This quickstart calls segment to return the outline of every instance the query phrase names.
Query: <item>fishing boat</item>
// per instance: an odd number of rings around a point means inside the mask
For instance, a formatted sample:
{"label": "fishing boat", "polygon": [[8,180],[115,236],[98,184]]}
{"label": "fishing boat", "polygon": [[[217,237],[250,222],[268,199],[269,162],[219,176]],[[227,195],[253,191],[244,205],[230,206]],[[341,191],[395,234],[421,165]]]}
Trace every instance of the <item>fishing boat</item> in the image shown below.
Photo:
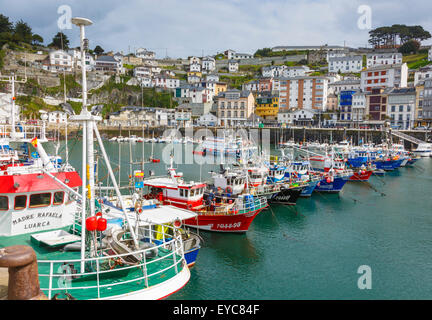
{"label": "fishing boat", "polygon": [[212,179],[208,184],[208,189],[223,191],[229,198],[232,195],[237,196],[244,193],[259,197],[265,197],[269,203],[275,203],[289,205],[295,205],[305,185],[299,181],[291,182],[282,179],[276,182],[271,181],[268,180],[254,186],[248,182],[249,178],[249,174],[245,174],[250,170],[246,167],[239,167],[233,170],[222,165],[219,173],[212,172]]}
{"label": "fishing boat", "polygon": [[[172,232],[175,228],[182,238],[184,255],[188,267],[195,265],[197,257],[203,241],[199,235],[191,231],[181,227],[184,220],[194,218],[197,214],[187,210],[183,210],[173,206],[161,205],[154,200],[139,200],[142,198],[137,192],[132,195],[122,195],[122,199],[129,213],[129,219],[135,228],[143,228],[148,227],[151,221],[152,227],[156,232],[156,237],[153,241],[156,245],[163,244],[172,240],[173,235]],[[107,216],[116,221],[122,221],[123,214],[121,207],[120,199],[116,196],[101,196],[101,203],[109,208]]]}
{"label": "fishing boat", "polygon": [[176,172],[171,157],[171,164],[168,170],[168,175],[160,177],[151,177],[144,180],[143,184],[148,190],[144,197],[148,199],[157,199],[161,204],[171,205],[196,212],[197,217],[185,220],[184,223],[187,226],[209,231],[228,232],[246,232],[256,215],[268,206],[266,198],[255,196],[251,194],[242,194],[236,195],[223,193],[222,188],[209,191],[206,183],[190,181],[186,182],[183,178],[183,174]]}
{"label": "fishing boat", "polygon": [[[162,299],[181,289],[190,280],[190,274],[184,255],[182,237],[175,226],[165,226],[172,230],[165,235],[165,230],[154,230],[154,221],[145,221],[134,226],[124,204],[98,129],[95,122],[102,120],[99,116],[91,114],[87,108],[85,54],[84,27],[93,24],[90,20],[83,18],[72,18],[72,22],[80,27],[81,39],[83,106],[81,114],[71,116],[70,120],[81,123],[83,130],[83,145],[81,193],[77,192],[74,186],[77,181],[52,173],[49,157],[45,155],[37,136],[30,141],[36,149],[45,168],[44,175],[36,172],[30,183],[17,181],[5,176],[5,182],[13,183],[1,199],[3,209],[0,239],[0,247],[23,244],[32,246],[37,256],[39,279],[41,290],[50,300],[66,296],[76,299]],[[122,221],[112,220],[109,212],[95,198],[94,145],[93,133],[95,135],[116,193],[121,205]],[[35,184],[40,184],[45,188],[49,178],[56,181],[60,193],[55,189],[40,193],[39,189],[33,194]],[[67,205],[70,200],[76,206],[75,215],[71,216],[68,210],[57,209]],[[157,244],[161,231],[167,241]],[[19,196],[29,197],[17,199],[14,190],[19,190]],[[74,218],[65,220],[65,216]]]}
{"label": "fishing boat", "polygon": [[290,161],[287,165],[285,174],[285,178],[289,180],[295,179],[299,179],[305,184],[299,197],[310,197],[321,179],[321,175],[319,172],[315,172],[311,169],[309,161],[304,160],[302,161]]}
{"label": "fishing boat", "polygon": [[413,153],[422,157],[431,157],[432,155],[432,144],[430,143],[420,143],[414,151],[413,149]]}
{"label": "fishing boat", "polygon": [[250,140],[240,136],[236,137],[232,134],[224,132],[224,137],[206,137],[201,145],[201,150],[196,150],[201,152],[205,155],[220,155],[224,156],[240,158],[244,155],[246,158],[252,156],[258,149],[256,145]]}

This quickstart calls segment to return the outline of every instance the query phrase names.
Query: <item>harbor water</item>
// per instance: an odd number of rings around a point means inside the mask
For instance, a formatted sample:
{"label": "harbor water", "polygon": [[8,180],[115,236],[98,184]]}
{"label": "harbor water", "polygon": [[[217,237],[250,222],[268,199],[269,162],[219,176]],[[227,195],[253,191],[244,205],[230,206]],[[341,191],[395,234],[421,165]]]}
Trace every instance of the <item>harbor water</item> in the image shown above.
{"label": "harbor water", "polygon": [[[400,168],[383,176],[372,176],[368,182],[348,182],[340,194],[313,194],[311,198],[298,199],[296,206],[281,206],[273,205],[256,217],[247,233],[239,234],[199,232],[204,241],[195,266],[191,268],[191,279],[183,289],[173,295],[169,299],[352,299],[432,299],[432,158],[420,159],[413,167]],[[123,185],[127,182],[132,162],[142,161],[142,143],[135,144],[110,142],[106,141],[105,145],[114,169],[120,164],[120,176]],[[183,172],[185,180],[208,180],[210,170],[218,170],[219,166],[210,164],[179,164],[178,171]],[[81,172],[81,141],[75,140],[69,142],[70,163]],[[358,282],[363,273],[358,273],[360,266],[369,266],[371,271],[371,289],[359,289]],[[145,173],[152,169],[157,175],[166,174],[166,164],[162,163],[145,164]],[[169,146],[164,144],[154,144],[154,156],[160,158]],[[145,143],[145,159],[151,155],[151,144]],[[102,167],[97,170],[101,179],[107,174]],[[59,152],[64,154],[65,147],[63,143]],[[53,154],[55,148],[51,147],[47,150]],[[132,157],[128,154],[132,149]]]}

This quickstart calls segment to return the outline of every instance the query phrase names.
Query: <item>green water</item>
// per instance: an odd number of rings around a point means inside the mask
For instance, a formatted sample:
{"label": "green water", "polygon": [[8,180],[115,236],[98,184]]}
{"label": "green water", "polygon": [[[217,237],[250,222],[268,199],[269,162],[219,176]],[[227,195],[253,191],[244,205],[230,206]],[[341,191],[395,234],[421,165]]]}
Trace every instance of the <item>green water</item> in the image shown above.
{"label": "green water", "polygon": [[[198,256],[197,263],[191,270],[191,280],[184,288],[168,299],[432,299],[432,158],[419,160],[414,167],[401,168],[382,177],[372,177],[369,182],[377,191],[364,182],[348,182],[339,196],[314,194],[311,198],[299,199],[297,205],[292,207],[274,206],[258,215],[246,234],[201,233],[205,242]],[[183,172],[186,180],[196,180],[208,178],[210,169],[217,169],[212,165],[179,165],[179,171]],[[356,284],[360,276],[357,272],[360,265],[369,265],[372,271],[372,289],[360,290]],[[126,181],[129,170],[129,144],[122,143],[122,181]],[[106,147],[112,162],[118,164],[118,144],[106,142]],[[78,143],[71,151],[71,163],[80,171],[80,147]],[[161,175],[165,172],[165,164],[150,164],[145,166],[145,170],[150,169]],[[141,144],[132,145],[133,161],[141,158],[142,150]],[[163,144],[154,144],[155,156],[159,156],[167,146]],[[145,144],[146,158],[150,153],[151,145]],[[104,171],[101,165],[100,177]]]}

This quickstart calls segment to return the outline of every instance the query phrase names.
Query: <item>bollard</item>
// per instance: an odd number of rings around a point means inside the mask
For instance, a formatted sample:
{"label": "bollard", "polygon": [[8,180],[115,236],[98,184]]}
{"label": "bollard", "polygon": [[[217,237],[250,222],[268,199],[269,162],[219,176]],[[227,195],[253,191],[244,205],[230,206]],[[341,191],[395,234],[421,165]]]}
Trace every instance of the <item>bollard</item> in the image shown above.
{"label": "bollard", "polygon": [[36,255],[34,251],[31,247],[23,245],[14,245],[16,246],[11,246],[0,249],[0,267],[7,267],[9,272],[8,289],[8,300],[43,300],[47,299],[43,292],[40,289],[38,273],[38,268]]}

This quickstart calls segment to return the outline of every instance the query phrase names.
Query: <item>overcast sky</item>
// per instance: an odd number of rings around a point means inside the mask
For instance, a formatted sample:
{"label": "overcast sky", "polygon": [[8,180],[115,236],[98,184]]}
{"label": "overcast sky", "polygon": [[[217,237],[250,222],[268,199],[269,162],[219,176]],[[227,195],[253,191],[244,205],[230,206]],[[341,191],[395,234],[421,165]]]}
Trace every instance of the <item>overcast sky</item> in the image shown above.
{"label": "overcast sky", "polygon": [[[377,0],[373,1],[357,0],[169,0],[70,0],[0,0],[0,12],[15,21],[22,19],[31,25],[34,33],[40,34],[44,38],[45,44],[51,42],[53,35],[59,31],[58,20],[60,16],[57,12],[60,5],[69,5],[72,10],[72,16],[81,16],[91,19],[95,24],[85,29],[92,49],[99,44],[106,50],[133,52],[136,48],[143,47],[155,51],[160,59],[166,55],[176,58],[192,55],[209,55],[224,51],[229,48],[239,52],[253,53],[259,48],[283,45],[319,45],[323,44],[342,45],[353,47],[366,46],[368,38],[368,30],[358,28],[357,22],[361,15],[357,12],[360,5],[370,5],[372,17],[372,28],[395,24],[421,25],[432,34],[432,0]],[[72,46],[78,46],[79,30],[75,27],[63,30],[70,40]],[[423,44],[432,44],[431,39]]]}

